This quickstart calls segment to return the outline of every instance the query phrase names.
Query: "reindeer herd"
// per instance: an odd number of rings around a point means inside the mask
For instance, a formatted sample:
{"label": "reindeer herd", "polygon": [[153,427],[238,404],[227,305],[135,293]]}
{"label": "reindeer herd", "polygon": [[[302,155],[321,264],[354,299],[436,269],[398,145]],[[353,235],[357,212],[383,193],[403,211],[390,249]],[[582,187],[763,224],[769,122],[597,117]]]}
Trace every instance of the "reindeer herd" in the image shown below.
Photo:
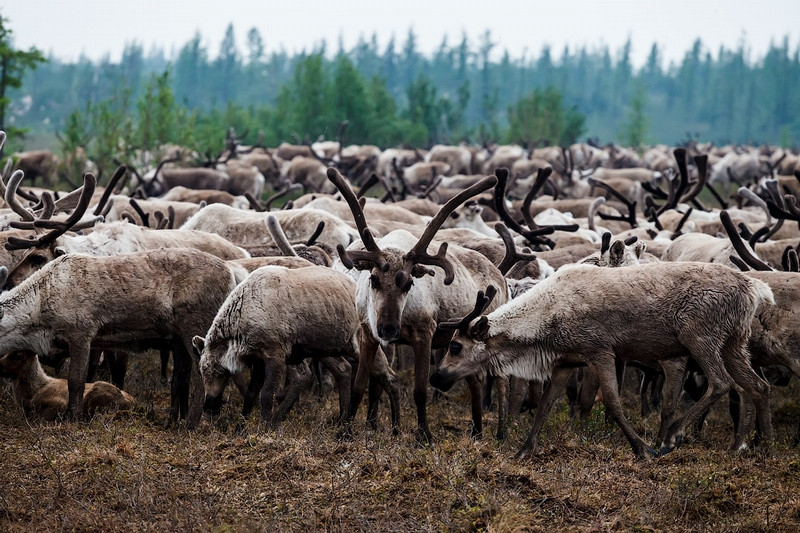
{"label": "reindeer herd", "polygon": [[[165,375],[172,359],[170,423],[191,426],[220,415],[229,381],[243,396],[242,415],[248,416],[260,398],[261,419],[269,428],[287,417],[300,396],[329,373],[339,400],[338,438],[351,437],[366,392],[366,422],[376,428],[382,395],[387,394],[393,432],[399,432],[402,382],[395,371],[401,353],[413,353],[413,393],[419,442],[433,443],[436,431],[426,416],[431,387],[445,392],[463,379],[470,395],[471,435],[479,438],[487,397],[493,396],[498,409],[497,438],[505,438],[508,420],[520,414],[522,404],[536,407],[531,431],[519,454],[535,452],[543,422],[565,391],[585,415],[601,390],[607,415],[620,427],[636,456],[659,455],[674,449],[726,392],[733,398],[733,449],[745,448],[755,429],[765,445],[774,440],[768,376],[776,369],[800,377],[800,228],[800,155],[780,149],[690,144],[676,150],[660,145],[639,152],[619,147],[434,146],[428,151],[325,144],[242,147],[230,134],[227,149],[214,161],[192,167],[190,150],[166,147],[163,154],[121,164],[105,188],[87,171],[81,187],[67,194],[22,185],[24,179],[49,173],[12,157],[1,175],[4,207],[0,213],[0,376],[11,379],[11,392],[26,416],[77,419],[100,409],[131,409],[136,400],[123,390],[126,367],[142,352],[158,349]],[[625,367],[639,375],[642,396],[660,396],[661,421],[656,442],[647,442],[633,429],[619,400]],[[678,413],[688,375],[704,385],[694,404]],[[68,359],[67,379],[50,378],[41,365],[58,367]],[[93,380],[101,360],[110,365],[113,384]],[[300,188],[302,193],[275,210],[270,205]],[[279,191],[263,203],[264,190]]]}

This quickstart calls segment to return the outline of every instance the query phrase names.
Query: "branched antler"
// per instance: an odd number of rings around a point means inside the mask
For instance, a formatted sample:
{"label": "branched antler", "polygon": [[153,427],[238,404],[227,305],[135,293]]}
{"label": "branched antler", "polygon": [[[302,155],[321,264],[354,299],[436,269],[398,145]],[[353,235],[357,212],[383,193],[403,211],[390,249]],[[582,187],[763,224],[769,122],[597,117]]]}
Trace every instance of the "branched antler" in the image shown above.
{"label": "branched antler", "polygon": [[516,246],[508,228],[503,223],[499,222],[494,227],[500,236],[506,248],[506,252],[498,268],[504,276],[512,269],[517,262],[522,261],[531,261],[536,260],[536,256],[533,254],[518,252]]}
{"label": "branched antler", "polygon": [[472,311],[462,318],[456,318],[447,320],[439,323],[437,328],[448,330],[458,330],[462,335],[466,335],[468,330],[469,325],[474,319],[479,317],[490,304],[497,292],[497,290],[493,285],[489,285],[485,291],[478,291],[475,305]]}

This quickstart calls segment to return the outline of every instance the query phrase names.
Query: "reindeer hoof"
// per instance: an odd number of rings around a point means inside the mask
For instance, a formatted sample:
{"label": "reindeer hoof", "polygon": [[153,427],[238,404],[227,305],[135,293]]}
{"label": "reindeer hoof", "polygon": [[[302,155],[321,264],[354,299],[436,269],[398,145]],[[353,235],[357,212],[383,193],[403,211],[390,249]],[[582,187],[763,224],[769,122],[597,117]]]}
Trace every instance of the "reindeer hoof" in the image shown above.
{"label": "reindeer hoof", "polygon": [[352,441],[353,439],[351,428],[347,426],[339,430],[336,435],[337,440],[342,441]]}
{"label": "reindeer hoof", "polygon": [[532,449],[525,447],[523,447],[523,448],[519,450],[515,456],[515,460],[520,460],[525,459],[532,455],[533,451]]}
{"label": "reindeer hoof", "polygon": [[432,434],[428,431],[421,429],[419,429],[416,434],[416,440],[419,445],[424,446],[433,446],[433,441]]}

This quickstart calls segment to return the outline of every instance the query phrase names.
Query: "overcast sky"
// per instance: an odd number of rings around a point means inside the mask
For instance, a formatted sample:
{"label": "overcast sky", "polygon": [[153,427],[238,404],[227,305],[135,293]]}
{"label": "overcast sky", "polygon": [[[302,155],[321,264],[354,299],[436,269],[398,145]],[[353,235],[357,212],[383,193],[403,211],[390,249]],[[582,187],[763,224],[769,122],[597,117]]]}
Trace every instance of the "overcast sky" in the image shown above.
{"label": "overcast sky", "polygon": [[324,2],[301,0],[259,1],[229,0],[0,0],[0,14],[8,19],[18,48],[36,47],[63,60],[76,60],[82,53],[94,61],[108,54],[116,62],[125,44],[134,41],[143,45],[146,53],[155,45],[162,48],[170,58],[198,31],[212,56],[216,55],[227,25],[232,22],[241,51],[249,28],[259,28],[268,51],[284,48],[289,52],[312,49],[320,41],[327,40],[330,52],[335,50],[340,36],[349,50],[361,35],[368,39],[375,31],[381,50],[393,34],[401,46],[411,26],[418,39],[418,49],[427,55],[437,48],[446,34],[451,45],[458,43],[465,32],[474,48],[485,30],[490,30],[498,52],[507,49],[513,58],[537,56],[545,43],[550,45],[556,58],[564,47],[609,45],[614,54],[630,36],[634,65],[642,65],[654,41],[662,48],[665,63],[679,61],[698,36],[715,55],[720,45],[733,49],[744,38],[751,50],[751,60],[762,56],[772,40],[777,43],[788,35],[792,52],[800,39],[800,0],[554,0],[542,1],[488,0],[407,0],[396,1],[332,0]]}

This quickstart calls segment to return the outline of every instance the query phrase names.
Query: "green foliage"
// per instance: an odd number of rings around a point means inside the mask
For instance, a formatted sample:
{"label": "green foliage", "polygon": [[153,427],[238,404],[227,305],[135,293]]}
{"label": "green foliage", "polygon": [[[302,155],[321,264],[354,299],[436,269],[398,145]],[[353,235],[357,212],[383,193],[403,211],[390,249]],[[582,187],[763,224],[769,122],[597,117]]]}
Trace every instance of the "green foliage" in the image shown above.
{"label": "green foliage", "polygon": [[[537,56],[515,57],[497,49],[499,41],[487,32],[471,42],[465,35],[455,43],[445,39],[430,58],[421,53],[413,30],[379,50],[376,37],[360,39],[351,51],[340,45],[335,57],[325,56],[326,44],[294,56],[267,46],[257,29],[248,31],[244,53],[237,50],[234,28],[230,25],[220,43],[212,49],[196,34],[169,61],[159,49],[146,55],[141,44],[128,44],[118,65],[109,61],[64,63],[54,59],[21,75],[23,87],[11,87],[5,96],[13,101],[14,125],[35,128],[37,134],[52,135],[52,131],[80,130],[70,113],[114,99],[122,84],[129,90],[134,109],[135,138],[125,138],[125,146],[156,145],[169,137],[172,142],[198,143],[213,156],[221,149],[225,130],[235,121],[237,133],[248,131],[247,142],[253,143],[262,132],[265,144],[335,138],[341,121],[349,121],[345,142],[390,145],[468,141],[543,140],[564,144],[581,136],[585,130],[600,141],[618,139],[673,143],[683,140],[687,132],[713,142],[763,142],[793,145],[800,136],[800,101],[792,90],[800,83],[800,45],[790,50],[788,37],[772,45],[762,58],[749,58],[747,43],[711,51],[699,38],[680,61],[666,68],[660,47],[653,45],[645,65],[638,69],[631,64],[631,42],[614,51],[606,46],[567,48],[557,54],[545,45]],[[157,133],[153,114],[168,113],[172,125]],[[530,100],[535,93],[544,101],[553,100],[556,89],[561,103],[542,106]],[[175,102],[158,104],[159,94],[168,97],[167,86]],[[529,123],[518,114],[532,113],[539,118]],[[148,98],[141,112],[138,105],[144,94]],[[169,79],[158,82],[167,70]]]}
{"label": "green foliage", "polygon": [[625,144],[632,147],[641,147],[646,143],[648,130],[648,119],[645,111],[646,103],[646,94],[645,89],[640,83],[635,89],[631,97],[626,120],[622,125],[620,136],[620,141]]}
{"label": "green foliage", "polygon": [[177,111],[170,81],[170,71],[165,71],[160,75],[152,75],[145,87],[144,92],[137,103],[138,118],[135,136],[137,147],[153,151],[159,146],[168,142],[174,142],[178,139],[177,131],[181,124],[177,119]]}
{"label": "green foliage", "polygon": [[371,138],[370,127],[374,121],[374,108],[373,103],[368,97],[367,89],[363,78],[351,60],[345,55],[341,55],[336,58],[332,83],[330,87],[330,109],[329,116],[332,123],[336,124],[346,121],[348,122],[347,135],[347,142],[361,144],[374,142]]}
{"label": "green foliage", "polygon": [[[22,135],[27,130],[6,123],[6,112],[12,100],[8,95],[10,89],[22,87],[24,73],[29,70],[36,70],[37,64],[46,61],[41,51],[33,47],[26,51],[13,48],[12,36],[13,32],[8,25],[8,20],[0,15],[0,130],[5,130],[12,142]],[[0,159],[4,150],[0,146]]]}
{"label": "green foliage", "polygon": [[565,145],[573,143],[583,132],[585,118],[573,107],[565,109],[561,92],[554,87],[548,87],[544,89],[536,89],[527,96],[508,109],[509,127],[507,138],[508,142],[523,144],[541,143]]}

